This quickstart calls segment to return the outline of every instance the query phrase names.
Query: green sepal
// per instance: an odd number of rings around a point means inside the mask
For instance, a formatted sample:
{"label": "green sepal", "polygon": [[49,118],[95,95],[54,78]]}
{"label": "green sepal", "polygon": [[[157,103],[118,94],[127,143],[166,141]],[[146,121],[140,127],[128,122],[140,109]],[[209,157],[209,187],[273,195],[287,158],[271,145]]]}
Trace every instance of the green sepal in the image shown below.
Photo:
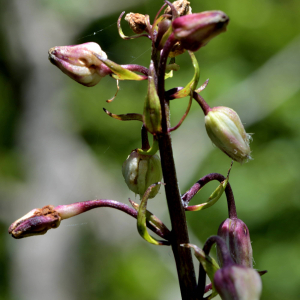
{"label": "green sepal", "polygon": [[[214,192],[212,193],[207,201],[207,202],[198,205],[190,206],[186,207],[185,210],[188,211],[199,211],[210,207],[216,203],[220,198],[225,190],[227,186],[229,179],[230,172],[233,164],[233,160],[228,171],[227,176],[225,180],[221,182]],[[201,189],[198,191],[199,192]]]}
{"label": "green sepal", "polygon": [[143,122],[143,116],[140,114],[135,113],[123,114],[119,114],[121,115],[114,114],[110,112],[104,108],[103,107],[104,112],[111,117],[117,120],[126,121],[135,120]]}
{"label": "green sepal", "polygon": [[156,139],[153,135],[153,144],[151,148],[147,150],[137,149],[136,150],[139,154],[144,155],[152,155],[157,154],[155,153],[159,150],[159,146],[157,138]]}
{"label": "green sepal", "polygon": [[171,72],[166,72],[164,78],[165,80],[169,78],[172,78],[173,76],[173,70],[169,71]]}
{"label": "green sepal", "polygon": [[198,93],[199,93],[204,90],[207,86],[209,82],[209,79],[207,79],[199,88],[194,91]]}
{"label": "green sepal", "polygon": [[166,67],[166,71],[176,71],[180,70],[180,66],[179,65],[175,63],[170,63],[172,64],[168,64]]}
{"label": "green sepal", "polygon": [[210,296],[208,296],[208,300],[212,299],[218,295],[218,292],[214,290],[213,290]]}
{"label": "green sepal", "polygon": [[[161,220],[149,211],[147,209],[146,212],[146,221],[148,221],[148,222],[159,230],[166,235],[169,235],[170,233],[170,231],[169,230]],[[129,201],[135,210],[138,211],[140,206],[139,204],[135,202],[130,199],[129,200]]]}
{"label": "green sepal", "polygon": [[200,70],[197,59],[196,58],[194,53],[190,51],[188,51],[192,61],[195,71],[194,75],[192,79],[187,85],[187,86],[173,95],[172,96],[172,97],[177,98],[182,98],[190,95],[196,88],[198,84],[200,77]]}
{"label": "green sepal", "polygon": [[132,80],[137,81],[146,80],[147,78],[147,76],[143,75],[139,75],[131,71],[126,69],[114,62],[104,57],[99,55],[96,53],[93,54],[110,69],[114,74],[112,74],[112,77],[119,80]]}
{"label": "green sepal", "polygon": [[200,248],[195,245],[191,244],[181,244],[181,246],[188,248],[193,248],[195,252],[195,255],[196,257],[203,267],[210,280],[212,284],[212,294],[216,293],[215,287],[214,284],[214,276],[217,270],[220,269],[220,268],[217,262],[213,258],[208,255],[206,255],[204,251]]}
{"label": "green sepal", "polygon": [[153,61],[151,61],[149,69],[148,84],[148,88],[147,95],[145,101],[144,108],[143,121],[145,126],[150,133],[155,134],[161,132],[161,118],[162,120],[161,111],[161,107],[155,84],[155,73]]}
{"label": "green sepal", "polygon": [[226,187],[228,182],[228,178],[227,176],[226,180],[222,181],[220,184],[213,193],[212,193],[207,201],[207,202],[198,205],[190,206],[186,207],[185,210],[188,211],[199,211],[210,207],[216,203],[222,195],[225,190]]}
{"label": "green sepal", "polygon": [[176,64],[170,64],[166,66],[166,71],[164,79],[167,80],[165,79],[172,78],[173,76],[173,71],[178,71],[180,68],[180,66]]}
{"label": "green sepal", "polygon": [[157,184],[161,184],[159,181],[158,183],[152,184],[146,191],[143,196],[141,200],[141,204],[139,205],[137,217],[137,227],[138,231],[142,238],[143,238],[150,243],[156,245],[164,245],[168,244],[169,246],[169,243],[164,241],[159,241],[154,238],[148,233],[146,224],[147,216],[147,208],[146,210],[148,198],[151,191]]}

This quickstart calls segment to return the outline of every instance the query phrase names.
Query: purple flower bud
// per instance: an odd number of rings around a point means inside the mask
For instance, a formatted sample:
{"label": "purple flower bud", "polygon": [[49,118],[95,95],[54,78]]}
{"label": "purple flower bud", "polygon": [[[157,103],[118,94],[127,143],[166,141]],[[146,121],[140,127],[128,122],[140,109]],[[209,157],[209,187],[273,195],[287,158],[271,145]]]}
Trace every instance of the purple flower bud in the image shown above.
{"label": "purple flower bud", "polygon": [[191,14],[185,15],[175,19],[172,23],[175,38],[179,40],[184,48],[191,51],[197,51],[201,47],[206,45],[209,41],[211,39],[220,33],[226,31],[226,27],[229,21],[228,16],[224,12],[220,11],[206,11],[201,13]]}
{"label": "purple flower bud", "polygon": [[[228,218],[221,224],[218,230],[218,236],[222,237],[225,241],[228,247],[231,256],[234,262],[239,265],[246,267],[253,268],[253,258],[252,249],[249,231],[245,223],[241,220],[237,218],[233,219]],[[222,256],[220,252],[220,248],[217,246],[218,259],[221,265],[223,265]]]}
{"label": "purple flower bud", "polygon": [[[143,155],[134,150],[131,153],[123,164],[122,169],[123,176],[127,185],[132,192],[138,194],[142,197],[149,186],[162,180],[162,172],[160,158],[156,155]],[[151,191],[148,198],[153,198],[159,192],[160,185],[156,185]]]}
{"label": "purple flower bud", "polygon": [[90,87],[96,85],[102,78],[112,72],[93,54],[95,53],[106,59],[107,55],[106,54],[97,43],[90,42],[78,45],[60,46],[51,48],[48,52],[50,62],[55,65],[63,72],[76,81],[81,84]]}
{"label": "purple flower bud", "polygon": [[261,293],[262,289],[262,285],[260,276],[258,272],[253,269],[233,264],[231,264],[220,269],[215,273],[214,278],[214,284],[216,289],[220,295],[223,300],[259,300]]}
{"label": "purple flower bud", "polygon": [[46,233],[49,229],[56,228],[60,225],[61,218],[59,214],[52,205],[48,205],[41,208],[33,209],[28,213],[24,216],[13,223],[9,228],[9,232],[14,238],[18,239],[35,235],[42,235]]}
{"label": "purple flower bud", "polygon": [[249,143],[251,139],[250,135],[246,133],[243,125],[239,117],[235,111],[227,107],[223,107],[215,107],[209,110],[205,117],[205,124],[208,135],[214,144],[221,150],[231,158],[236,161],[242,163],[250,159],[251,160]]}

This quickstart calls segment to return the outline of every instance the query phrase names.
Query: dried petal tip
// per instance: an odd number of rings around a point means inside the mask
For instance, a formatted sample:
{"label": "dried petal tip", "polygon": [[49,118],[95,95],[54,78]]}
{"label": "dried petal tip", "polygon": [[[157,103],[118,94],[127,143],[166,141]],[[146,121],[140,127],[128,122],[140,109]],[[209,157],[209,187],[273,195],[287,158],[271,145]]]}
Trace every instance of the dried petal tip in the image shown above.
{"label": "dried petal tip", "polygon": [[221,150],[231,158],[238,162],[243,163],[251,159],[250,152],[250,148],[249,143],[251,139],[250,135],[246,133],[243,125],[239,117],[235,111],[229,108],[225,107],[214,107],[209,111],[205,117],[205,124],[208,135],[213,143]]}
{"label": "dried petal tip", "polygon": [[97,43],[91,42],[78,45],[62,46],[53,47],[48,51],[49,57],[50,62],[55,65],[63,72],[76,81],[81,84],[90,87],[96,85],[102,78],[112,72],[93,54],[95,53],[106,59],[107,55],[106,54]]}
{"label": "dried petal tip", "polygon": [[133,13],[131,12],[125,16],[125,20],[128,22],[131,29],[134,33],[139,34],[140,34],[145,31],[147,27],[146,22],[146,16],[142,14],[137,13]]}
{"label": "dried petal tip", "polygon": [[214,284],[218,292],[223,300],[259,300],[261,294],[262,288],[262,284],[260,276],[257,271],[253,269],[244,267],[237,265],[232,264],[232,265],[219,269],[215,274],[214,279]]}
{"label": "dried petal tip", "polygon": [[222,11],[207,11],[205,12],[185,15],[181,17],[175,19],[172,23],[173,28],[175,37],[181,42],[185,49],[192,51],[197,51],[200,47],[204,46],[214,37],[220,33],[225,31],[229,20],[228,16]]}
{"label": "dried petal tip", "polygon": [[34,209],[21,218],[16,221],[10,226],[8,231],[14,238],[18,239],[35,235],[42,235],[46,233],[49,229],[56,228],[60,225],[61,218],[57,211],[55,211],[54,206],[48,205],[41,208]]}
{"label": "dried petal tip", "polygon": [[[160,158],[156,155],[141,155],[134,149],[123,164],[122,169],[123,176],[127,185],[132,192],[138,194],[142,197],[149,186],[162,180],[162,174]],[[154,198],[160,189],[160,185],[156,185],[151,191],[148,198]]]}
{"label": "dried petal tip", "polygon": [[[187,15],[192,13],[192,9],[190,5],[190,2],[186,0],[178,0],[172,3],[175,8],[177,11],[179,16]],[[169,6],[165,9],[164,13],[167,14],[172,15],[172,10],[170,6]]]}
{"label": "dried petal tip", "polygon": [[[253,268],[253,256],[251,243],[249,231],[245,223],[241,220],[236,218],[232,219],[228,218],[221,224],[218,230],[218,236],[222,237],[225,241],[228,247],[231,256],[234,262],[239,265],[246,267]],[[223,264],[221,252],[218,246],[217,247],[218,258],[222,266]]]}

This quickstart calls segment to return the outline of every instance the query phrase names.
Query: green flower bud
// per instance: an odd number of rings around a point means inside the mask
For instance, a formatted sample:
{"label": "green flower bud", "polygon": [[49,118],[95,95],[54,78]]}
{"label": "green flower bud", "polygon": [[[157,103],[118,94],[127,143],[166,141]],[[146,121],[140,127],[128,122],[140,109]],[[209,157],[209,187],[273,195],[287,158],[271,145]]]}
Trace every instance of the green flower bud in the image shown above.
{"label": "green flower bud", "polygon": [[[141,155],[134,149],[123,164],[122,169],[122,173],[126,183],[130,190],[142,197],[147,189],[150,185],[161,181],[162,177],[162,172],[160,158],[156,155]],[[160,189],[160,185],[156,185],[152,190],[148,198],[154,198]]]}
{"label": "green flower bud", "polygon": [[107,58],[106,54],[97,43],[91,42],[78,45],[60,46],[54,47],[49,50],[49,59],[51,63],[55,65],[63,72],[71,78],[81,84],[90,87],[96,85],[105,75],[112,73],[94,54],[95,53],[102,57]]}
{"label": "green flower bud", "polygon": [[215,107],[209,110],[205,117],[205,124],[208,135],[213,143],[221,150],[231,158],[236,161],[242,163],[251,159],[249,143],[251,139],[250,135],[246,133],[243,125],[239,117],[235,111],[227,107],[223,107]]}
{"label": "green flower bud", "polygon": [[214,276],[214,284],[216,289],[220,295],[223,300],[259,300],[261,294],[262,288],[262,284],[260,276],[257,271],[253,269],[240,266],[238,265],[232,264],[218,270]]}
{"label": "green flower bud", "polygon": [[[234,219],[227,218],[220,226],[218,230],[218,236],[222,237],[225,241],[228,247],[231,256],[234,262],[239,265],[246,267],[253,268],[253,258],[252,249],[249,231],[245,223],[241,220],[236,218]],[[217,245],[217,252],[219,261],[223,266],[222,256],[219,248]]]}
{"label": "green flower bud", "polygon": [[161,107],[159,97],[158,97],[155,85],[154,76],[154,67],[153,62],[152,60],[149,68],[148,85],[148,90],[147,95],[145,100],[144,109],[143,122],[148,131],[153,134],[157,134],[157,133],[161,132]]}

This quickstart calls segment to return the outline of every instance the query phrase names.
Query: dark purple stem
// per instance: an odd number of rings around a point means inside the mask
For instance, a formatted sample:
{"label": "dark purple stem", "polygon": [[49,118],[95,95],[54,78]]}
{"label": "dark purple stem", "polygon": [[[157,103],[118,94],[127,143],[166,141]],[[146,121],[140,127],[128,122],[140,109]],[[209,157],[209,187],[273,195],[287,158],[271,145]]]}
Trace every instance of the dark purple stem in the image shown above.
{"label": "dark purple stem", "polygon": [[[199,190],[209,182],[213,180],[216,180],[220,182],[226,180],[226,176],[225,178],[222,174],[216,173],[212,173],[203,177],[199,180],[182,196],[182,200],[185,206],[187,206],[191,199],[196,195]],[[227,200],[229,218],[232,219],[236,219],[237,215],[234,197],[232,189],[229,182],[228,183],[226,187],[225,192]]]}
{"label": "dark purple stem", "polygon": [[164,1],[170,6],[172,13],[172,18],[173,20],[179,16],[179,15],[174,5],[170,2],[166,0]]}
{"label": "dark purple stem", "polygon": [[193,97],[198,103],[202,109],[204,113],[205,117],[211,109],[209,105],[207,103],[203,98],[203,97],[198,94],[197,92],[193,92]]}
{"label": "dark purple stem", "polygon": [[[229,251],[225,241],[220,237],[218,236],[211,236],[211,237],[207,239],[206,243],[204,245],[203,250],[206,255],[208,255],[214,243],[218,243],[217,244],[220,248],[222,254],[224,265],[232,264],[233,262]],[[200,263],[199,267],[199,271],[198,284],[197,291],[200,299],[205,299],[204,297],[204,293],[207,292],[206,283],[206,273],[201,263]]]}
{"label": "dark purple stem", "polygon": [[197,292],[199,299],[203,300],[204,298],[205,289],[206,281],[206,273],[201,263],[199,265],[199,272],[198,281]]}
{"label": "dark purple stem", "polygon": [[164,106],[165,98],[165,90],[164,88],[165,84],[164,79],[166,67],[167,59],[169,54],[177,40],[175,38],[173,33],[172,33],[167,40],[161,54],[160,60],[158,68],[157,90],[161,103],[162,106]]}
{"label": "dark purple stem", "polygon": [[149,72],[148,68],[146,68],[146,67],[135,64],[129,64],[127,65],[121,65],[121,67],[128,70],[133,71],[139,72],[147,76],[148,76]]}
{"label": "dark purple stem", "polygon": [[229,250],[226,243],[224,239],[218,236],[212,236],[208,238],[204,245],[203,250],[206,255],[209,255],[211,248],[215,243],[217,244],[220,250],[222,256],[223,262],[223,267],[225,267],[234,264],[234,262],[231,257]]}
{"label": "dark purple stem", "polygon": [[[126,213],[136,219],[137,217],[137,211],[125,204],[114,200],[106,200],[100,199],[102,200],[94,200],[79,202],[67,205],[61,205],[54,208],[59,214],[63,215],[63,214],[67,215],[70,210],[73,216],[80,214],[95,208],[104,207],[108,207],[116,209]],[[162,231],[151,224],[147,222],[147,227],[159,236],[167,240],[170,238],[170,232]],[[68,217],[62,217],[62,219],[66,219]]]}
{"label": "dark purple stem", "polygon": [[148,136],[148,132],[145,126],[143,125],[142,124],[141,132],[142,148],[142,150],[149,150],[150,148],[150,146]]}
{"label": "dark purple stem", "polygon": [[[170,216],[172,227],[172,237],[171,244],[176,264],[179,283],[183,300],[194,300],[198,299],[196,292],[196,278],[190,249],[180,246],[180,244],[189,243],[189,239],[185,213],[181,200],[174,161],[170,135],[168,131],[169,123],[169,101],[165,100],[164,79],[168,55],[176,41],[173,32],[167,40],[162,51],[157,71],[157,92],[160,100],[162,116],[162,132],[158,135],[158,139],[160,151],[161,161],[165,186],[166,197]],[[154,50],[152,57],[155,61],[156,54]]]}

